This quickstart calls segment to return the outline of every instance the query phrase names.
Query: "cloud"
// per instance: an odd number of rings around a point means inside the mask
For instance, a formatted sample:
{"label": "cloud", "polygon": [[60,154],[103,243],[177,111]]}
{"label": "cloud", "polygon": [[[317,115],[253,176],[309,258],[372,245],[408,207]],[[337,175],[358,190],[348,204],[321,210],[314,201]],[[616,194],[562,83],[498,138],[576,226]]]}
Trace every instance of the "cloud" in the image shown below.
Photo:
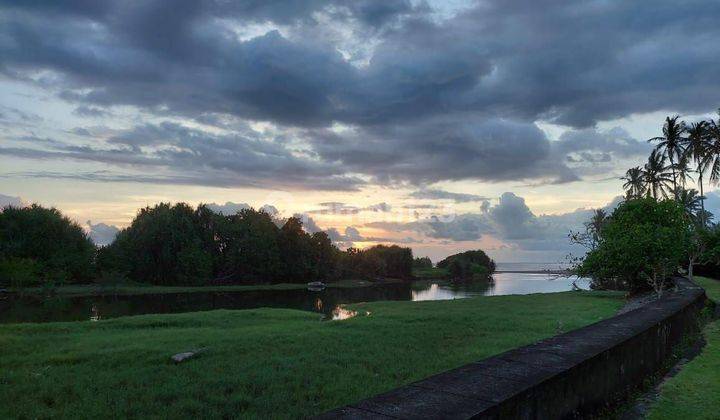
{"label": "cloud", "polygon": [[381,212],[386,213],[392,211],[392,206],[387,203],[383,202],[362,207],[350,205],[340,202],[325,202],[317,204],[323,208],[315,210],[312,210],[307,213],[316,214],[338,214],[343,215],[356,214],[362,211]]}
{"label": "cloud", "polygon": [[301,220],[303,224],[303,229],[310,234],[323,231],[323,229],[317,224],[315,220],[306,213],[296,213],[292,216]]}
{"label": "cloud", "polygon": [[[442,214],[431,215],[413,222],[393,222],[383,221],[367,223],[363,226],[394,232],[413,232],[428,238],[443,240],[448,244],[465,241],[478,241],[487,235],[521,250],[538,250],[571,251],[577,249],[568,242],[568,233],[583,229],[583,224],[589,220],[593,213],[593,209],[583,208],[565,213],[549,215],[535,215],[522,198],[511,192],[504,192],[496,205],[483,205],[478,213]],[[617,196],[603,208],[610,213],[622,200],[622,196]]]}
{"label": "cloud", "polygon": [[98,246],[103,246],[108,245],[114,241],[116,237],[119,232],[119,228],[115,226],[102,223],[93,224],[90,220],[86,222],[87,227],[88,235],[93,242]]}
{"label": "cloud", "polygon": [[457,203],[473,202],[480,201],[488,201],[487,197],[474,194],[460,193],[452,192],[436,189],[420,189],[422,190],[415,191],[409,194],[409,197],[418,199],[439,200],[451,200]]}
{"label": "cloud", "polygon": [[[635,18],[648,12],[643,5],[632,2],[604,2],[540,1],[528,6],[519,2],[493,1],[474,4],[449,19],[434,19],[434,10],[427,6],[413,7],[410,2],[341,2],[313,1],[292,3],[189,1],[170,4],[160,2],[87,4],[61,8],[50,3],[18,2],[4,6],[2,30],[2,69],[10,77],[26,80],[28,71],[52,71],[56,76],[45,81],[63,92],[65,97],[87,106],[131,105],[187,115],[215,112],[301,125],[324,125],[333,120],[362,125],[423,118],[442,114],[470,111],[528,119],[548,118],[568,125],[589,126],[595,121],[663,109],[671,102],[682,111],[707,110],[717,105],[711,93],[720,62],[706,53],[718,37],[717,12],[708,0],[694,0],[681,10],[668,0],[653,3],[653,19],[641,22]],[[363,41],[373,41],[366,67],[358,68],[345,58],[355,56]],[[243,33],[250,25],[266,25],[256,33]]]}
{"label": "cloud", "polygon": [[244,203],[237,203],[228,201],[224,204],[210,203],[206,205],[209,209],[217,213],[224,215],[233,215],[237,213],[242,210],[251,208],[250,204]]}
{"label": "cloud", "polygon": [[429,184],[445,180],[481,179],[488,181],[501,181],[527,179],[537,179],[552,182],[567,182],[579,179],[562,161],[558,161],[552,153],[550,142],[542,131],[533,123],[502,119],[462,118],[446,116],[417,122],[411,125],[388,125],[350,129],[339,133],[326,129],[309,131],[307,139],[323,160],[342,163],[349,171],[371,175],[376,183],[408,182],[415,185]]}
{"label": "cloud", "polygon": [[11,196],[0,194],[0,210],[4,208],[9,206],[16,207],[24,207],[25,205],[24,201],[19,197],[15,196]]}
{"label": "cloud", "polygon": [[[72,2],[61,7],[51,2],[6,2],[0,9],[0,74],[8,81],[37,87],[71,104],[78,118],[104,119],[117,110],[132,109],[145,120],[186,120],[214,126],[207,129],[141,124],[109,143],[55,148],[2,147],[3,155],[40,160],[70,159],[141,168],[145,177],[161,179],[165,172],[194,168],[193,182],[202,185],[357,190],[368,182],[419,185],[451,180],[569,182],[604,170],[623,155],[639,153],[639,145],[586,131],[597,122],[657,111],[688,113],[706,112],[717,107],[720,59],[711,52],[720,36],[720,12],[710,0],[692,0],[681,8],[669,0],[653,1],[652,19],[636,19],[647,14],[647,6],[639,2],[576,1],[489,1],[469,3],[453,14],[443,14],[425,2],[389,1],[230,2],[190,0],[177,2]],[[580,129],[552,144],[534,123],[543,121]],[[250,120],[271,123],[274,132],[256,137],[237,127]],[[32,126],[15,115],[11,123],[15,128]],[[0,110],[4,122],[10,112]]]}
{"label": "cloud", "polygon": [[[136,175],[126,173],[117,175],[99,173],[78,175],[77,173],[27,172],[25,176],[68,178],[82,177],[102,181],[126,181],[210,185],[215,186],[290,187],[302,189],[335,190],[355,191],[364,183],[361,179],[345,174],[343,168],[334,164],[321,163],[311,159],[300,157],[280,143],[259,138],[258,133],[251,129],[230,134],[216,134],[199,129],[189,128],[178,123],[165,122],[158,124],[145,124],[119,131],[103,141],[96,138],[94,145],[78,145],[51,139],[43,142],[45,148],[29,147],[0,147],[0,155],[46,160],[71,160],[109,164],[140,170]],[[148,171],[156,172],[148,176]]]}

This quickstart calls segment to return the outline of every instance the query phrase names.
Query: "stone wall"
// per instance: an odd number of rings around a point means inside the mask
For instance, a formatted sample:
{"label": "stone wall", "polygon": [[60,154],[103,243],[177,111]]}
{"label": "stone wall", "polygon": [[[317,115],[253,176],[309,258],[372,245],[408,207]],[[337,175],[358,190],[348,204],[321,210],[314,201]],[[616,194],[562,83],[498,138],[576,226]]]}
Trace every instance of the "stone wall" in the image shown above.
{"label": "stone wall", "polygon": [[672,352],[685,338],[698,331],[698,316],[706,302],[705,291],[684,279],[678,279],[679,290],[640,308],[594,324],[452,370],[318,416],[323,419],[415,418],[543,419],[578,418],[597,413],[612,407],[642,385],[645,380],[664,370],[671,359]]}

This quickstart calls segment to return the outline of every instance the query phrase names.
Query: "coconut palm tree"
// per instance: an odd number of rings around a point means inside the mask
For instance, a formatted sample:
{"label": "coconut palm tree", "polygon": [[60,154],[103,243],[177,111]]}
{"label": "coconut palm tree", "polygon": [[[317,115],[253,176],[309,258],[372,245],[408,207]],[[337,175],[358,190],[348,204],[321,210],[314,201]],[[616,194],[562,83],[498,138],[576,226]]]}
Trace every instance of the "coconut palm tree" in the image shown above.
{"label": "coconut palm tree", "polygon": [[705,211],[701,209],[701,197],[696,189],[690,189],[679,188],[675,193],[676,199],[683,209],[687,217],[695,223],[699,222],[699,213]]}
{"label": "coconut palm tree", "polygon": [[592,234],[594,242],[598,243],[602,235],[603,228],[607,224],[608,220],[608,215],[604,209],[597,209],[593,211],[593,215],[588,223],[588,231]]}
{"label": "coconut palm tree", "polygon": [[704,121],[691,124],[687,131],[688,135],[686,139],[685,154],[684,158],[693,160],[696,165],[696,171],[698,174],[698,183],[700,194],[701,205],[700,220],[702,226],[706,226],[704,200],[703,177],[704,173],[707,169],[707,160],[705,159],[709,148],[709,137],[708,122]]}
{"label": "coconut palm tree", "polygon": [[[706,127],[707,139],[706,149],[703,160],[703,164],[710,173],[709,177],[711,183],[717,185],[720,180],[720,117],[717,121],[709,120]],[[718,112],[720,115],[720,110]]]}
{"label": "coconut palm tree", "polygon": [[645,176],[646,194],[656,199],[657,199],[659,195],[667,199],[667,189],[674,182],[674,177],[671,177],[667,170],[672,168],[666,164],[666,157],[656,149],[651,152],[643,171]]}
{"label": "coconut palm tree", "polygon": [[678,161],[671,165],[671,169],[675,172],[677,180],[677,190],[684,188],[688,180],[693,181],[691,174],[690,176],[691,169],[689,164],[691,160],[684,153]]}
{"label": "coconut palm tree", "polygon": [[623,189],[626,190],[626,198],[629,199],[642,197],[646,193],[645,174],[642,168],[640,166],[628,169],[625,176],[620,179],[626,181],[623,185]]}
{"label": "coconut palm tree", "polygon": [[677,116],[667,117],[663,129],[663,135],[659,137],[655,137],[648,140],[648,142],[658,142],[655,150],[660,150],[665,157],[669,159],[672,175],[673,191],[677,191],[677,182],[675,168],[675,162],[680,160],[683,153],[684,134],[686,130],[684,121],[678,122],[679,116]]}

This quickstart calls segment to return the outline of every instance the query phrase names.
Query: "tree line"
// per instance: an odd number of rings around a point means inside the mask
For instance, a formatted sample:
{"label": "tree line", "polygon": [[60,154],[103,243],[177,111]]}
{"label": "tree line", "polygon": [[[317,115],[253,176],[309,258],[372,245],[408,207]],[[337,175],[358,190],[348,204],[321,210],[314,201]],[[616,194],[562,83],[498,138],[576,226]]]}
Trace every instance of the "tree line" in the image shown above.
{"label": "tree line", "polygon": [[[662,128],[662,135],[647,140],[656,144],[644,165],[630,168],[622,179],[626,198],[610,215],[601,209],[596,210],[582,232],[570,232],[571,241],[585,246],[589,251],[576,265],[576,274],[592,278],[592,287],[629,290],[635,292],[651,288],[659,294],[666,288],[670,277],[683,271],[692,278],[695,266],[700,265],[704,270],[720,267],[720,227],[713,222],[713,214],[705,210],[704,181],[708,180],[713,185],[720,183],[720,118],[687,123],[678,116],[667,116]],[[687,183],[692,180],[696,176],[699,190],[687,187]]]}
{"label": "tree line", "polygon": [[131,281],[160,285],[206,285],[217,284],[298,283],[344,279],[411,278],[413,257],[410,248],[380,245],[364,249],[349,248],[345,252],[336,247],[325,232],[308,233],[303,228],[302,221],[294,216],[280,222],[262,210],[244,209],[233,215],[215,213],[203,204],[195,208],[183,203],[174,204],[163,203],[141,209],[128,227],[120,231],[113,243],[97,249],[79,225],[61,214],[58,210],[34,205],[22,208],[7,207],[0,214],[0,282],[9,285],[52,284]]}

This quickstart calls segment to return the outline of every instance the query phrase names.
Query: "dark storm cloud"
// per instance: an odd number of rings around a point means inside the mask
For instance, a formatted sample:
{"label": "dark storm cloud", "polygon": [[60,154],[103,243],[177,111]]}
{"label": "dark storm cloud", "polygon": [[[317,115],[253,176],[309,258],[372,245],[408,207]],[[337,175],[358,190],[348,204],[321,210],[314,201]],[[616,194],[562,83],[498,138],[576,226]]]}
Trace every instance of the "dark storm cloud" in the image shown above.
{"label": "dark storm cloud", "polygon": [[[48,1],[4,1],[0,7],[0,72],[7,78],[33,82],[74,103],[78,114],[100,118],[114,105],[131,105],[157,116],[181,116],[203,121],[219,120],[218,116],[269,121],[284,127],[304,127],[310,151],[318,159],[298,165],[292,160],[284,172],[270,161],[261,176],[268,185],[299,171],[301,181],[323,174],[339,176],[333,164],[340,164],[349,172],[367,174],[377,182],[430,183],[443,180],[480,179],[491,181],[541,179],[549,183],[578,180],[577,164],[611,164],[614,154],[635,153],[635,145],[610,143],[611,150],[580,150],[573,139],[561,139],[558,154],[533,122],[543,120],[583,128],[602,120],[671,108],[674,113],[705,112],[718,106],[720,87],[720,58],[714,52],[720,33],[720,10],[709,0],[690,0],[679,7],[675,1],[657,0],[650,7],[642,2],[614,1],[479,1],[448,20],[435,20],[428,5],[413,6],[409,1],[288,1],[284,2],[185,0],[172,2]],[[128,143],[129,152],[106,152],[101,161],[117,163],[148,158]],[[366,63],[359,65],[343,55],[359,45],[368,48]],[[216,156],[203,164],[221,170],[238,171],[238,167]],[[352,127],[348,133],[327,130],[335,121]],[[76,158],[99,157],[96,150],[75,150]],[[162,158],[181,161],[186,158],[167,150]],[[244,33],[254,25],[266,25],[267,31]],[[240,169],[244,176],[258,167],[251,164]],[[347,35],[324,36],[329,30]]]}
{"label": "dark storm cloud", "polygon": [[439,117],[408,125],[376,126],[337,133],[330,130],[313,130],[307,137],[317,153],[326,161],[339,162],[351,171],[372,174],[378,183],[408,182],[415,184],[431,183],[444,180],[481,179],[497,181],[536,178],[560,182],[573,181],[579,179],[568,167],[554,158],[549,140],[535,124],[501,119],[481,120],[453,117]]}

